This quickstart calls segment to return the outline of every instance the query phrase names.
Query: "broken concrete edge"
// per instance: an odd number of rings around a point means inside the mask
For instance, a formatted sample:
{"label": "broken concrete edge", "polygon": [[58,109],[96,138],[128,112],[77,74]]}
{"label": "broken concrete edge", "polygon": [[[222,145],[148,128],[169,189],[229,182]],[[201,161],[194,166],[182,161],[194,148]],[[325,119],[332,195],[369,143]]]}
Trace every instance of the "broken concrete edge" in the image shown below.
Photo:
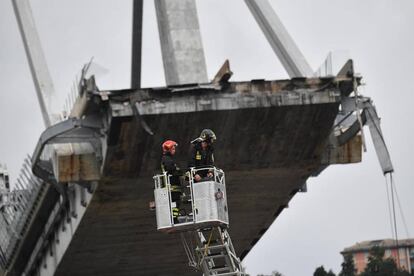
{"label": "broken concrete edge", "polygon": [[362,161],[362,138],[360,134],[357,134],[345,143],[341,145],[334,146],[331,144],[326,145],[324,150],[322,154],[321,165],[343,164],[358,163]]}
{"label": "broken concrete edge", "polygon": [[250,81],[243,81],[219,83],[215,82],[205,83],[196,83],[181,85],[173,85],[169,86],[134,89],[106,90],[96,91],[92,94],[98,96],[104,101],[114,97],[125,97],[125,101],[131,94],[136,94],[138,100],[147,100],[155,98],[168,98],[173,97],[177,94],[196,93],[228,93],[235,92],[248,93],[251,91],[267,91],[273,93],[279,93],[283,91],[302,90],[310,92],[318,92],[330,88],[339,89],[344,96],[348,96],[353,90],[354,78],[359,86],[361,83],[362,76],[342,76],[338,75],[337,77],[331,76],[326,77],[304,78],[297,78],[277,80],[254,79]]}
{"label": "broken concrete edge", "polygon": [[[232,110],[236,109],[292,105],[331,103],[339,102],[341,97],[347,97],[353,89],[353,77],[330,77],[328,78],[300,78],[285,80],[268,81],[264,80],[254,80],[247,82],[229,82],[223,85],[213,84],[201,84],[133,90],[124,90],[102,91],[98,93],[102,100],[109,100],[111,109],[111,116],[118,117],[133,116],[134,112],[133,108],[137,108],[140,115],[149,115],[192,112],[215,110]],[[136,106],[131,106],[130,102],[135,103]]]}
{"label": "broken concrete edge", "polygon": [[216,83],[218,84],[226,82],[230,79],[233,74],[234,73],[230,70],[230,66],[229,61],[230,60],[226,59],[222,66],[216,74],[212,81],[212,83]]}
{"label": "broken concrete edge", "polygon": [[343,66],[339,71],[337,75],[337,77],[350,77],[354,76],[355,73],[354,70],[353,60],[351,59],[349,59]]}

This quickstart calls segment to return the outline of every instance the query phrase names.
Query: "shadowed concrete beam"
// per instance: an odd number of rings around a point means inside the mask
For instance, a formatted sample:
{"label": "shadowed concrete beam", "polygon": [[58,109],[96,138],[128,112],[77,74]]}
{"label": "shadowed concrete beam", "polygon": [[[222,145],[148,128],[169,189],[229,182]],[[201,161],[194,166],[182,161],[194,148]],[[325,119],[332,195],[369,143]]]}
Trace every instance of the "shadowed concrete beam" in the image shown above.
{"label": "shadowed concrete beam", "polygon": [[244,0],[259,25],[271,46],[291,78],[298,77],[309,77],[313,75],[313,71],[303,55],[286,29],[268,1],[266,0]]}
{"label": "shadowed concrete beam", "polygon": [[204,54],[199,26],[195,0],[156,0],[155,3],[161,46],[165,76],[167,85],[174,85],[190,83],[206,83],[208,79]]}

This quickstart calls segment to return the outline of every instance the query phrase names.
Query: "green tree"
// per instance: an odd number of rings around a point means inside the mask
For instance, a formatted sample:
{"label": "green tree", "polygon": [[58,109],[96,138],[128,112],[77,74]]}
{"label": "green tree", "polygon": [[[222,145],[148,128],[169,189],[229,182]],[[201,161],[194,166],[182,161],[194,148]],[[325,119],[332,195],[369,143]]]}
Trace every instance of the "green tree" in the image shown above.
{"label": "green tree", "polygon": [[313,275],[314,276],[326,276],[327,274],[327,273],[324,267],[322,266],[318,267],[317,267]]}
{"label": "green tree", "polygon": [[370,252],[370,256],[368,258],[368,262],[366,267],[364,271],[360,276],[391,276],[404,275],[402,271],[399,271],[395,262],[392,258],[388,258],[384,259],[384,255],[385,249],[378,247],[373,247]]}
{"label": "green tree", "polygon": [[334,272],[331,270],[330,269],[326,275],[329,276],[336,276]]}
{"label": "green tree", "polygon": [[351,254],[348,254],[344,255],[344,260],[341,265],[342,266],[342,270],[340,272],[338,276],[355,276],[356,274],[356,270],[354,262],[353,257]]}
{"label": "green tree", "polygon": [[323,266],[319,266],[321,267],[317,267],[313,275],[316,276],[335,276],[335,273],[331,272],[333,271],[331,270],[330,269],[328,273]]}

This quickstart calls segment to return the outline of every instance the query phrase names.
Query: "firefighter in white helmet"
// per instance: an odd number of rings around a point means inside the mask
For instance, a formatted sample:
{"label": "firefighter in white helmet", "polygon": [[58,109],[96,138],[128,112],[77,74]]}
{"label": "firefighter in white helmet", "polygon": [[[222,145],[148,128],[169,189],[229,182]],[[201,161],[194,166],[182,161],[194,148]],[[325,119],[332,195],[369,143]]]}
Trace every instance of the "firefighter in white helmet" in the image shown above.
{"label": "firefighter in white helmet", "polygon": [[188,167],[200,168],[206,167],[206,170],[200,170],[194,175],[194,179],[197,183],[203,179],[208,179],[213,177],[211,170],[207,168],[214,166],[214,145],[213,145],[216,140],[216,136],[214,132],[210,129],[203,129],[199,137],[191,141],[191,146],[189,162]]}

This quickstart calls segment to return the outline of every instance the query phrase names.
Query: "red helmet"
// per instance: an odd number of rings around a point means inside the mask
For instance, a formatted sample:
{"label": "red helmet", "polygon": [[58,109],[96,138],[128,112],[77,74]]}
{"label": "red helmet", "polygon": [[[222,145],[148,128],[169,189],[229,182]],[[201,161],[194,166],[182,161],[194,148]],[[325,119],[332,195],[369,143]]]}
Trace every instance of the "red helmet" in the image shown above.
{"label": "red helmet", "polygon": [[173,147],[177,147],[178,145],[175,141],[171,140],[169,140],[165,141],[162,145],[162,148],[164,153],[169,152],[170,152],[170,151]]}

